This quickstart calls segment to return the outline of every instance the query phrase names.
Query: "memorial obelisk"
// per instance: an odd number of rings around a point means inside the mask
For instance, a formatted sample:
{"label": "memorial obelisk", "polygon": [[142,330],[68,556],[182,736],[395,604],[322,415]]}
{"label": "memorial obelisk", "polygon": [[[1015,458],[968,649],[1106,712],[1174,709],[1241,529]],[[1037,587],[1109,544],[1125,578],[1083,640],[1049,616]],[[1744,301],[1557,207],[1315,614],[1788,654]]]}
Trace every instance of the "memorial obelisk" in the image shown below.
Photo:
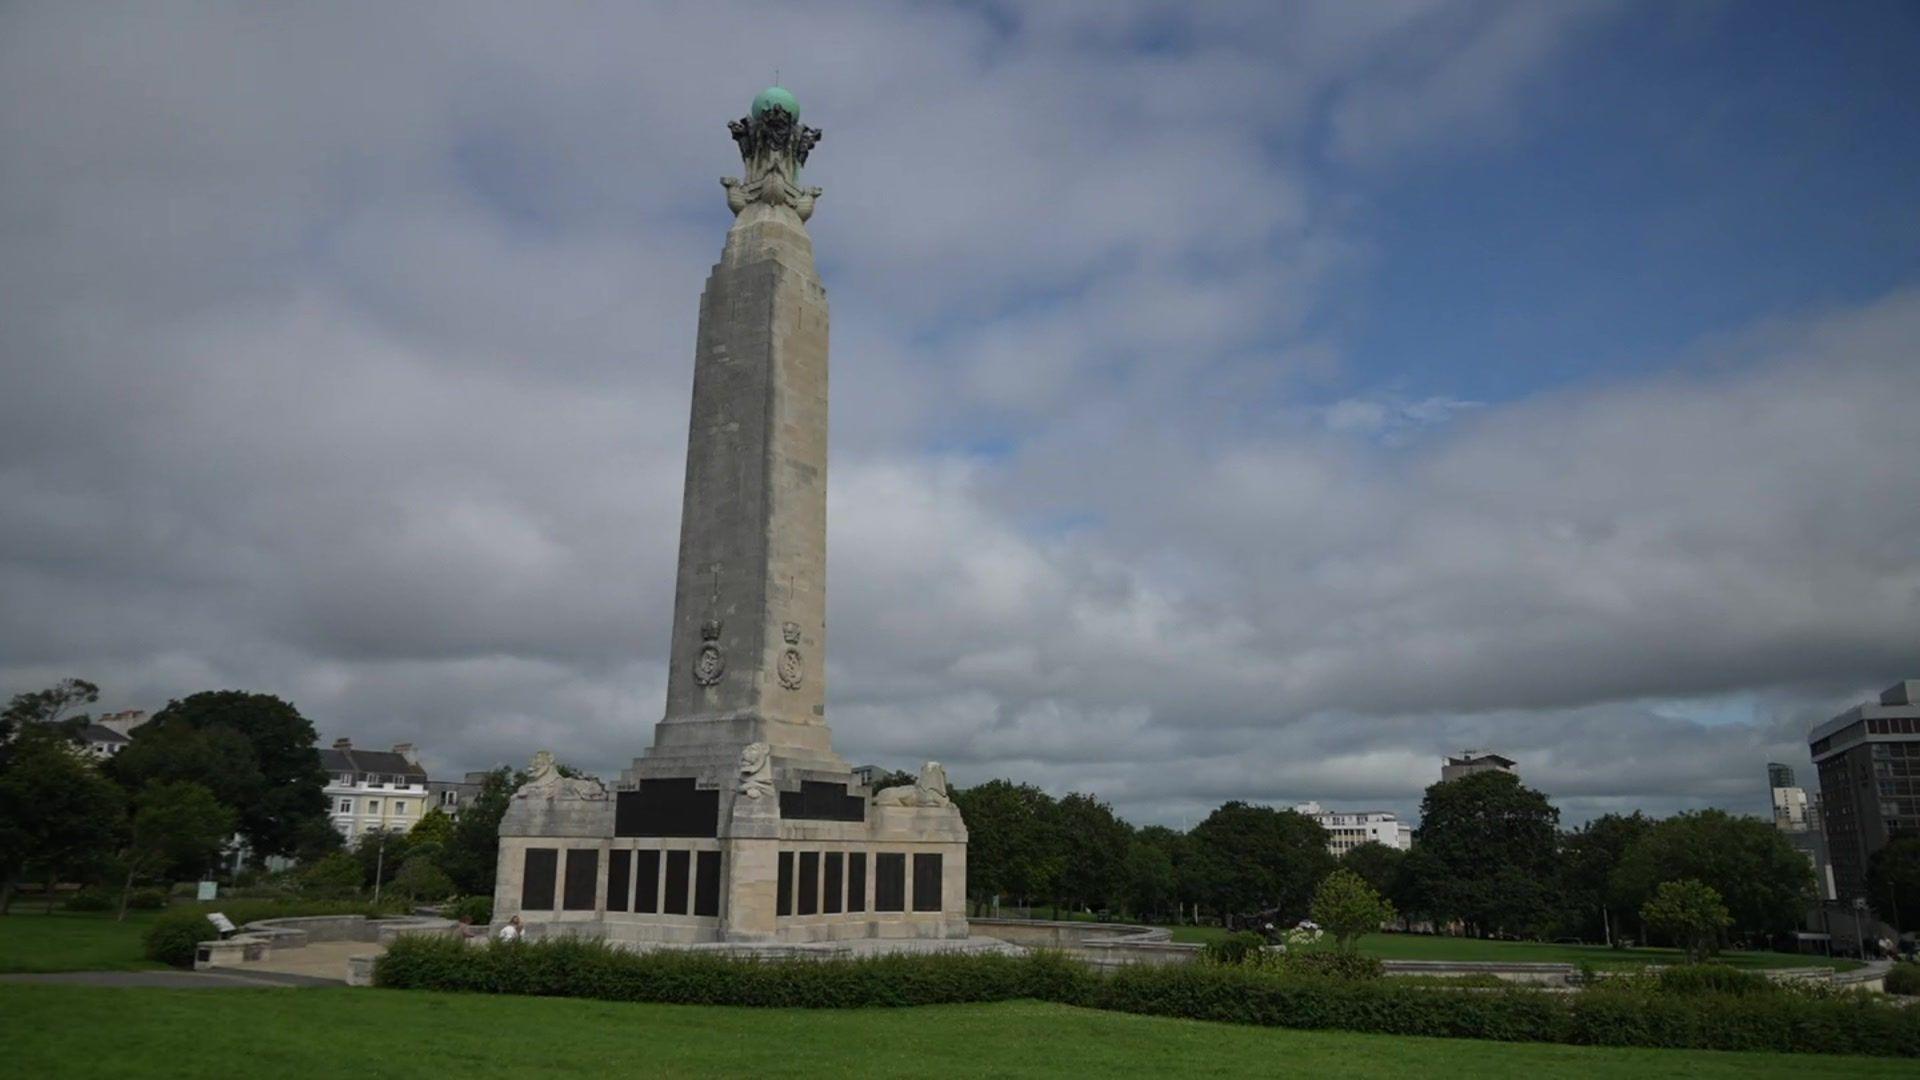
{"label": "memorial obelisk", "polygon": [[624,773],[611,796],[596,784],[561,777],[544,757],[502,820],[496,920],[517,913],[538,932],[586,934],[637,944],[734,944],[760,949],[868,939],[964,939],[966,830],[937,763],[928,762],[915,785],[870,793],[831,747],[824,696],[828,310],[806,226],[821,190],[801,185],[801,171],[822,133],[803,124],[793,95],[776,86],[755,96],[748,115],[727,125],[742,157],[744,176],[721,181],[735,219],[701,297],[666,707],[650,748]]}

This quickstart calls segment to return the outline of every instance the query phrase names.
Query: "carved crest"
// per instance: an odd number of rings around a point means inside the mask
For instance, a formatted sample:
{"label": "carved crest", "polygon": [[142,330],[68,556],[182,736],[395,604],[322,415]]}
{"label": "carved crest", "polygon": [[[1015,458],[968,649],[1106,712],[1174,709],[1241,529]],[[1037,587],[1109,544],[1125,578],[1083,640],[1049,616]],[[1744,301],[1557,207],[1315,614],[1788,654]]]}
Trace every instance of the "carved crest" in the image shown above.
{"label": "carved crest", "polygon": [[796,645],[800,642],[801,632],[800,626],[796,623],[790,621],[782,623],[782,632],[784,641],[790,645]]}
{"label": "carved crest", "polygon": [[778,662],[777,675],[782,686],[790,690],[798,690],[802,684],[804,675],[803,659],[798,649],[788,648],[782,654]]}
{"label": "carved crest", "polygon": [[724,674],[726,665],[724,655],[718,643],[724,623],[718,619],[707,619],[701,626],[702,645],[693,662],[693,674],[697,683],[702,686],[712,686],[718,683]]}

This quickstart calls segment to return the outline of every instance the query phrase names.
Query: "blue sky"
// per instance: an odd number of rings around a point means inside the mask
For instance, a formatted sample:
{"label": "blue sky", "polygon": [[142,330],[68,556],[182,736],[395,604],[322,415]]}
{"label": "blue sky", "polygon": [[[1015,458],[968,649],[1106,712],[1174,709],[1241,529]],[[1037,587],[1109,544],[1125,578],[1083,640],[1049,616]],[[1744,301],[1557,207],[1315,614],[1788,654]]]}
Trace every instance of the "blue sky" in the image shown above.
{"label": "blue sky", "polygon": [[1465,2],[898,4],[845,1],[791,7],[742,3],[599,4],[303,7],[11,4],[0,15],[0,238],[0,690],[86,676],[120,709],[223,686],[288,696],[330,737],[417,743],[436,774],[526,759],[538,748],[609,776],[645,748],[662,705],[697,300],[730,219],[716,179],[739,168],[726,128],[776,69],[825,136],[806,172],[826,193],[809,225],[832,306],[828,711],[847,757],[900,767],[937,757],[959,784],[999,776],[1102,795],[1135,821],[1195,820],[1224,798],[1414,809],[1447,751],[1496,747],[1576,821],[1610,809],[1765,808],[1764,763],[1805,764],[1805,728],[1915,670],[1920,634],[1920,361],[1920,92],[1913,4]]}
{"label": "blue sky", "polygon": [[1357,379],[1406,385],[1412,391],[1502,401],[1571,382],[1681,362],[1690,343],[1778,313],[1861,303],[1920,275],[1920,67],[1920,11],[1909,4],[1742,3],[1718,5],[1637,5],[1575,43],[1525,93],[1510,139],[1430,150],[1414,167],[1390,171],[1330,169],[1326,183],[1365,191],[1364,227],[1376,250],[1356,320],[1352,368]]}

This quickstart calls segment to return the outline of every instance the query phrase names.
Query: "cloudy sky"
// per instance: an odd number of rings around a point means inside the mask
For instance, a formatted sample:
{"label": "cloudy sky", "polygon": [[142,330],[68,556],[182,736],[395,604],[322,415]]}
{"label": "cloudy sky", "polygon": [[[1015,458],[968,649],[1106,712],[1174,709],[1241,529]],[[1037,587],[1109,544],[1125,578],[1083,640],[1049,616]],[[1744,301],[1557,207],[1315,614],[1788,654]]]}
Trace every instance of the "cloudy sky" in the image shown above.
{"label": "cloudy sky", "polygon": [[730,219],[716,179],[739,165],[724,126],[776,72],[826,136],[807,173],[826,193],[810,226],[833,307],[829,717],[844,756],[901,767],[938,757],[962,785],[997,776],[1101,794],[1135,821],[1191,822],[1225,798],[1413,809],[1448,749],[1500,748],[1576,822],[1608,808],[1762,810],[1767,760],[1806,766],[1805,727],[1920,667],[1920,15],[1910,3],[1332,3],[1168,4],[1043,4],[168,5],[10,4],[0,11],[0,689],[13,693],[76,674],[103,685],[102,707],[149,707],[199,689],[242,688],[287,696],[329,737],[419,743],[435,775],[525,759],[538,747],[608,775],[645,748],[662,708],[697,297]]}

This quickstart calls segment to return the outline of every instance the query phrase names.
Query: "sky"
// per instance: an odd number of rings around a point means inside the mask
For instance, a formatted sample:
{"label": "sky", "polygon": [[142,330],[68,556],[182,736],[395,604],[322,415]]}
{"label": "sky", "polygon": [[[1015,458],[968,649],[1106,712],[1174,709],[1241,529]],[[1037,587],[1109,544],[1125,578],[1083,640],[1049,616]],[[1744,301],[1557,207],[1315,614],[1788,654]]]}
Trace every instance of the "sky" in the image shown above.
{"label": "sky", "polygon": [[698,294],[731,220],[717,179],[740,166],[725,127],[776,74],[825,135],[806,172],[825,192],[809,225],[832,311],[827,721],[848,760],[1096,793],[1133,821],[1191,825],[1225,799],[1414,811],[1448,751],[1498,749],[1574,823],[1611,810],[1765,812],[1767,761],[1808,766],[1806,728],[1920,669],[1920,11],[1909,3],[1099,3],[1046,3],[136,5],[17,3],[0,8],[0,692],[87,677],[114,710],[226,687],[287,697],[330,739],[416,743],[435,777],[528,759],[538,748],[609,777],[646,748],[663,705]]}

